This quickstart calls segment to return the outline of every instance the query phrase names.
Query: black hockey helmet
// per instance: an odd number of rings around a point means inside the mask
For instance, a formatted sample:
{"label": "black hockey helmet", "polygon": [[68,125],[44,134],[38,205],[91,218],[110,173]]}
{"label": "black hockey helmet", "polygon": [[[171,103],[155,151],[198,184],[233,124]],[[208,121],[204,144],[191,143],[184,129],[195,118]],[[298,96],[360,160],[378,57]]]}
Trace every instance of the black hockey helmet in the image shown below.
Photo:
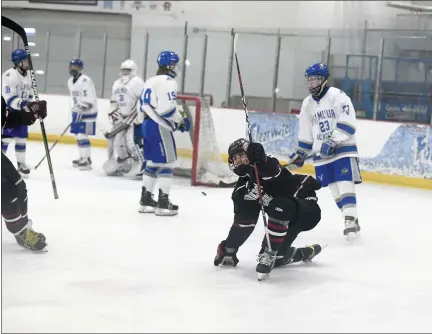
{"label": "black hockey helmet", "polygon": [[245,165],[249,164],[246,153],[246,148],[249,143],[249,141],[243,138],[241,138],[231,143],[228,149],[228,162],[230,166],[231,169],[235,168],[241,165]]}

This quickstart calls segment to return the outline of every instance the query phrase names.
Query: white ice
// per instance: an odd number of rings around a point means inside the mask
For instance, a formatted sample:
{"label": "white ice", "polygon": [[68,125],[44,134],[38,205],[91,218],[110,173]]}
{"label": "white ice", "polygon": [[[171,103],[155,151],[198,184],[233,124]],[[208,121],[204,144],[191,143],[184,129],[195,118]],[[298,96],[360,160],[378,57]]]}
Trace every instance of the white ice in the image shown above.
{"label": "white ice", "polygon": [[[179,216],[162,218],[137,213],[142,182],[104,176],[100,168],[107,154],[104,149],[93,149],[94,170],[79,171],[70,166],[77,153],[76,147],[59,145],[51,152],[60,199],[54,201],[46,162],[28,179],[29,211],[35,230],[45,233],[49,246],[49,253],[35,254],[18,246],[10,233],[2,226],[2,293],[3,332],[328,332],[430,332],[432,328],[432,264],[432,221],[431,217],[432,191],[368,184],[358,186],[358,206],[362,231],[361,238],[351,245],[342,237],[343,221],[327,189],[318,192],[324,216],[317,228],[300,236],[294,244],[300,246],[313,243],[329,244],[327,248],[310,264],[296,264],[273,271],[269,280],[258,283],[255,270],[256,257],[263,235],[261,219],[255,232],[238,253],[240,261],[237,268],[218,268],[212,265],[218,243],[226,237],[232,222],[231,189],[198,188],[190,186],[188,180],[178,179],[172,190],[172,201],[180,205]],[[35,165],[43,155],[42,143],[28,143],[28,163]],[[8,154],[14,160],[13,144]]]}

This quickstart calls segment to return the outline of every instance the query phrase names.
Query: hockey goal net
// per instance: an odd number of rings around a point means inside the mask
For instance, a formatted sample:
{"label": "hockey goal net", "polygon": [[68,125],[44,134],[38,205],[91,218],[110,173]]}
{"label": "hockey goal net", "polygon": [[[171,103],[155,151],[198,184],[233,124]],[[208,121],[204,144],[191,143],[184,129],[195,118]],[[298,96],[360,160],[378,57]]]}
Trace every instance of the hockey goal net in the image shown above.
{"label": "hockey goal net", "polygon": [[175,173],[176,175],[190,177],[192,185],[196,186],[200,185],[211,186],[232,186],[237,180],[237,176],[229,169],[228,164],[224,160],[219,149],[213,119],[208,101],[206,97],[182,96],[177,96],[177,103],[182,106],[184,111],[191,122],[191,130],[187,133],[175,132],[178,158]]}

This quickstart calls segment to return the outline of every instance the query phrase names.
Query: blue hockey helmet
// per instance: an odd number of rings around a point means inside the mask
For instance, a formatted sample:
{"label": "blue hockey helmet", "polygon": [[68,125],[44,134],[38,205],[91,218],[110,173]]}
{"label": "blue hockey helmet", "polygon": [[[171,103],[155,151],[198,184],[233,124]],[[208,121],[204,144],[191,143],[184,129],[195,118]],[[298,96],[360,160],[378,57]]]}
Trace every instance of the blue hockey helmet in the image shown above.
{"label": "blue hockey helmet", "polygon": [[28,57],[27,52],[23,49],[17,49],[12,52],[11,56],[11,60],[14,64],[14,66],[19,68],[22,72],[24,76],[29,68],[29,63],[24,61],[28,59]]}
{"label": "blue hockey helmet", "polygon": [[177,74],[175,71],[175,69],[178,64],[180,60],[180,58],[178,54],[172,51],[163,51],[158,55],[157,62],[158,66],[161,72],[173,78],[175,78]]}
{"label": "blue hockey helmet", "polygon": [[69,74],[74,77],[78,76],[81,72],[82,68],[83,68],[84,64],[82,60],[78,58],[73,58],[69,63]]}
{"label": "blue hockey helmet", "polygon": [[329,71],[327,65],[320,63],[315,64],[311,65],[306,69],[305,74],[305,79],[308,86],[309,91],[312,95],[316,96],[320,95],[324,88],[327,82],[329,76]]}
{"label": "blue hockey helmet", "polygon": [[27,53],[24,49],[17,49],[13,51],[11,55],[11,60],[15,65],[15,63],[19,63],[28,58]]}

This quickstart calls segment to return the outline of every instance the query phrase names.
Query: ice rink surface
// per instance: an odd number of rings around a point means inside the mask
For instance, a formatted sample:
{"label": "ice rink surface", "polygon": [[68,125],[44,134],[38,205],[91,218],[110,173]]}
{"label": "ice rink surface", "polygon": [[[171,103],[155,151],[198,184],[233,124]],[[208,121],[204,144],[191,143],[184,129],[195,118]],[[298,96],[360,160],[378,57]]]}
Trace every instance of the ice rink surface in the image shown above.
{"label": "ice rink surface", "polygon": [[[255,270],[256,260],[263,234],[263,224],[260,220],[254,233],[238,253],[240,261],[237,268],[217,268],[212,265],[218,243],[226,237],[232,222],[231,189],[222,189],[191,187],[187,179],[176,179],[171,198],[180,208],[177,217],[158,217],[137,213],[142,182],[121,178],[104,177],[101,167],[106,155],[105,149],[93,149],[93,171],[79,171],[71,166],[71,160],[77,158],[77,147],[59,144],[52,152],[52,156],[60,199],[54,201],[46,162],[27,181],[29,193],[29,216],[34,222],[34,229],[47,235],[49,253],[35,254],[18,246],[13,237],[2,224],[2,319],[4,332],[269,332],[432,332],[431,300],[432,296],[432,220],[431,215],[432,191],[368,184],[358,186],[358,207],[362,232],[361,238],[350,244],[344,240],[342,218],[327,189],[319,190],[319,199],[323,212],[323,219],[316,229],[298,236],[295,246],[317,243],[329,245],[312,263],[297,264],[274,270],[267,281],[258,283]],[[27,163],[34,166],[44,154],[42,143],[29,142]],[[8,154],[15,161],[12,144]]]}

